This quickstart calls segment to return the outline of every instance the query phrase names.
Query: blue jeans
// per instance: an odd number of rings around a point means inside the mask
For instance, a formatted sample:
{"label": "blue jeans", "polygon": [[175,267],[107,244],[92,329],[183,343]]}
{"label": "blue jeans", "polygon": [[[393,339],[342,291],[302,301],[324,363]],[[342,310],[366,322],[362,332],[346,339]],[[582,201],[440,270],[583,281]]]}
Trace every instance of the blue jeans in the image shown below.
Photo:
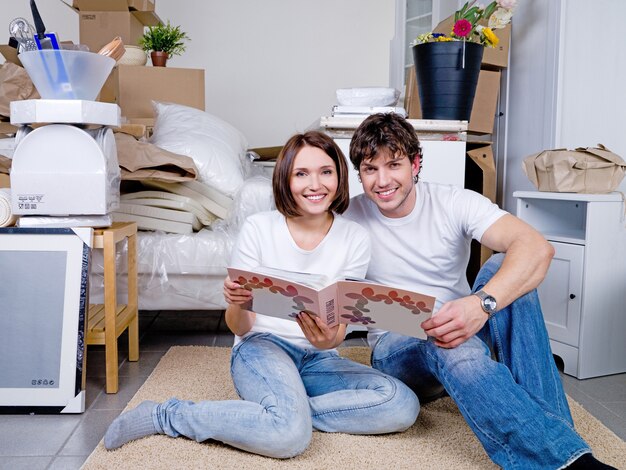
{"label": "blue jeans", "polygon": [[257,333],[246,337],[232,349],[231,374],[238,394],[243,400],[205,401],[196,403],[173,398],[157,406],[153,416],[155,426],[159,432],[174,437],[182,435],[200,442],[213,439],[250,452],[277,458],[288,458],[302,453],[310,443],[313,428],[321,431],[360,434],[377,434],[403,431],[415,423],[419,410],[419,403],[414,393],[400,381],[369,367],[341,357],[334,351],[305,350],[270,333]]}
{"label": "blue jeans", "polygon": [[[454,349],[438,348],[431,339],[427,341],[386,332],[375,345],[372,354],[372,365],[377,369],[402,380],[413,389],[422,401],[439,397],[443,387],[457,405],[460,411],[492,460],[505,469],[558,469],[591,450],[576,432],[558,373],[550,350],[549,341],[536,291],[531,291],[497,313],[478,334]],[[503,254],[493,256],[481,269],[473,288],[475,292],[482,288],[501,266]],[[488,344],[492,346],[497,361],[493,359]]]}

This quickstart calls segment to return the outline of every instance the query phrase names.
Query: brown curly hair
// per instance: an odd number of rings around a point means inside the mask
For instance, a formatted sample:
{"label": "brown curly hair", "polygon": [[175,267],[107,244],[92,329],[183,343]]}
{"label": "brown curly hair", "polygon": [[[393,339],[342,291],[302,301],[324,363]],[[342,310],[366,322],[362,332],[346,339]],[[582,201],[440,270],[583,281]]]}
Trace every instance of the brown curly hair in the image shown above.
{"label": "brown curly hair", "polygon": [[354,167],[358,171],[362,162],[373,159],[381,150],[388,150],[391,156],[406,155],[412,164],[417,156],[421,164],[422,158],[422,149],[414,128],[406,120],[396,113],[379,113],[370,116],[364,120],[354,133],[350,145],[350,159]]}

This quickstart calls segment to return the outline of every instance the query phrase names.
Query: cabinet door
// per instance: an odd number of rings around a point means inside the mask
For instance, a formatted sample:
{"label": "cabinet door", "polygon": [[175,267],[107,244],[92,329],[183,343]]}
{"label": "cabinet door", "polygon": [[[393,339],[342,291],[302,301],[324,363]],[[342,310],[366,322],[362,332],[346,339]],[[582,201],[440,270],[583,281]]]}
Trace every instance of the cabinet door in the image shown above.
{"label": "cabinet door", "polygon": [[541,305],[550,339],[573,346],[578,347],[581,311],[581,304],[583,273],[584,246],[557,242],[551,242],[556,252],[546,276],[538,290]]}

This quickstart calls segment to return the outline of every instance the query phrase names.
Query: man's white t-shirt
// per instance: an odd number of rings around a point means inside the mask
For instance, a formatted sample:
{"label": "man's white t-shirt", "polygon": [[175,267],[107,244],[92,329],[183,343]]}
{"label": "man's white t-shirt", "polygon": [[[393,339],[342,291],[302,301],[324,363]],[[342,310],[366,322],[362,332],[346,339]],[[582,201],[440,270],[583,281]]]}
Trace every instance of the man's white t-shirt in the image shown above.
{"label": "man's white t-shirt", "polygon": [[[332,280],[348,277],[364,278],[370,257],[370,242],[366,230],[356,223],[336,214],[330,229],[320,244],[314,250],[304,250],[295,243],[288,229],[285,217],[278,210],[258,213],[248,217],[241,230],[231,256],[231,267],[250,270],[260,266],[292,271],[321,274]],[[306,338],[296,322],[258,314],[251,331],[242,337],[235,336],[235,345],[248,334],[255,332],[270,332],[304,348],[315,349]]]}
{"label": "man's white t-shirt", "polygon": [[[401,218],[389,218],[384,216],[373,202],[363,194],[354,197],[345,215],[367,229],[371,240],[371,259],[366,277],[370,280],[436,297],[435,313],[446,302],[469,295],[471,290],[466,278],[466,268],[469,260],[471,239],[480,240],[485,232],[494,222],[507,213],[483,196],[475,192],[449,185],[421,182],[416,183],[417,198],[415,207],[409,215]],[[367,339],[372,347],[382,331],[371,329]]]}

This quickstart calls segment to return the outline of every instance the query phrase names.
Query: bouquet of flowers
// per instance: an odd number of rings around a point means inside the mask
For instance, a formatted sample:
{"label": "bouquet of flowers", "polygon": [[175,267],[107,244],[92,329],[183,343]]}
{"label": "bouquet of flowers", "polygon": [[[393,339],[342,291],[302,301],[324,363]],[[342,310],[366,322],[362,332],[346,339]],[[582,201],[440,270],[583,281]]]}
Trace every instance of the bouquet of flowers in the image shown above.
{"label": "bouquet of flowers", "polygon": [[486,6],[473,0],[467,3],[455,13],[452,31],[448,34],[428,32],[419,36],[412,42],[411,46],[430,42],[463,41],[478,43],[488,47],[493,47],[497,46],[499,39],[493,31],[504,27],[510,22],[518,0],[494,0]]}

